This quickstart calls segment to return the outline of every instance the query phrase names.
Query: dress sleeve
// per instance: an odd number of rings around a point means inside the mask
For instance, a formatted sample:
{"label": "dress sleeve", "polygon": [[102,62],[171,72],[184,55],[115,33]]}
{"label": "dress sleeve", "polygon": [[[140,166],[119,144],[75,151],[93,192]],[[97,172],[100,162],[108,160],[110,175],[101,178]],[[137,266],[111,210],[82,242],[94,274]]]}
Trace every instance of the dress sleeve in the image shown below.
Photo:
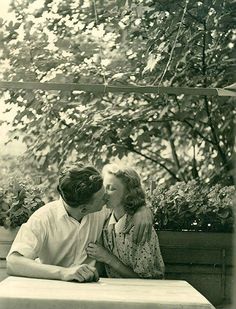
{"label": "dress sleeve", "polygon": [[29,259],[34,259],[38,258],[39,254],[40,251],[42,247],[46,237],[46,233],[45,222],[42,221],[39,217],[32,215],[28,221],[20,227],[20,228],[14,241],[8,254],[8,256],[14,252],[17,252],[26,257],[31,258]]}
{"label": "dress sleeve", "polygon": [[164,278],[164,264],[161,253],[158,238],[154,228],[152,230],[151,240],[147,242],[143,245],[139,244],[137,245],[132,241],[133,231],[133,227],[130,232],[128,238],[129,250],[129,255],[130,265],[133,269],[134,272],[138,274],[141,278],[160,279]]}

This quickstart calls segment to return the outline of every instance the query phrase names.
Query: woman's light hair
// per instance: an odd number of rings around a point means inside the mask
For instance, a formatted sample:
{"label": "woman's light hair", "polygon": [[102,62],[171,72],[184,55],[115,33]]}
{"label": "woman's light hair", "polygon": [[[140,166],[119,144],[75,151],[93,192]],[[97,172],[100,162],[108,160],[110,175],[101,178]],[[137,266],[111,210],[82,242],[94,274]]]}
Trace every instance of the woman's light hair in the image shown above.
{"label": "woman's light hair", "polygon": [[113,164],[108,164],[104,166],[104,167],[102,172],[104,176],[106,173],[111,174],[115,176],[121,180],[124,185],[125,189],[125,192],[123,200],[123,205],[126,212],[131,215],[135,213],[138,208],[145,205],[145,194],[143,189],[141,183],[140,177],[136,171],[132,168],[121,165]]}

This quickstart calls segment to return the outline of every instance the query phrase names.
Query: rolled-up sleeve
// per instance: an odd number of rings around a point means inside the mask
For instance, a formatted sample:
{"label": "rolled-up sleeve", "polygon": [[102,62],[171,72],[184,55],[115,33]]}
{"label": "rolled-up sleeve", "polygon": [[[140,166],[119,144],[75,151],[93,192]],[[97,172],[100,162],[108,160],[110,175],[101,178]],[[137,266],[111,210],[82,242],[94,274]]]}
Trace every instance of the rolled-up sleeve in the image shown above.
{"label": "rolled-up sleeve", "polygon": [[31,259],[35,259],[39,257],[40,251],[44,243],[46,236],[46,229],[45,222],[43,222],[40,218],[36,216],[32,216],[27,222],[21,226],[12,245],[10,250],[8,254],[8,256],[14,252],[17,252],[26,257]]}

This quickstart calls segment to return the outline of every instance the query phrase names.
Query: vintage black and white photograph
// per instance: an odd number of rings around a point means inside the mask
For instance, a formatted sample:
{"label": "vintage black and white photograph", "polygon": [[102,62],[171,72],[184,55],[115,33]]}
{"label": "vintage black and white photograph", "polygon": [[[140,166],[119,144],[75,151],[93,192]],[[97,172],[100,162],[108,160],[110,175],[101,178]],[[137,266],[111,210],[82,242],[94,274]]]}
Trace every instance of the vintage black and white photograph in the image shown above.
{"label": "vintage black and white photograph", "polygon": [[0,4],[0,309],[111,309],[234,309],[236,305],[235,271],[233,267],[235,258],[235,151],[236,82],[235,78],[236,0],[2,0]]}

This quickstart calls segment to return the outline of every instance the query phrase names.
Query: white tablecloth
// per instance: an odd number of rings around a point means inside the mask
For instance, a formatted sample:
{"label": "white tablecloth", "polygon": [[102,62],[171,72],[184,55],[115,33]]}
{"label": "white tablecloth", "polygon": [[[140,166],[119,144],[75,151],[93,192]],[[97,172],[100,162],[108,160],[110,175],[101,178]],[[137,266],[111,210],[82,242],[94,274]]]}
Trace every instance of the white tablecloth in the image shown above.
{"label": "white tablecloth", "polygon": [[21,308],[34,309],[105,309],[141,308],[150,309],[156,308],[171,309],[213,309],[214,307],[195,289],[191,285],[184,281],[174,280],[153,280],[131,279],[118,279],[102,278],[96,283],[86,283],[66,282],[51,280],[36,279],[16,277],[9,277],[0,283],[0,309],[17,309]]}

